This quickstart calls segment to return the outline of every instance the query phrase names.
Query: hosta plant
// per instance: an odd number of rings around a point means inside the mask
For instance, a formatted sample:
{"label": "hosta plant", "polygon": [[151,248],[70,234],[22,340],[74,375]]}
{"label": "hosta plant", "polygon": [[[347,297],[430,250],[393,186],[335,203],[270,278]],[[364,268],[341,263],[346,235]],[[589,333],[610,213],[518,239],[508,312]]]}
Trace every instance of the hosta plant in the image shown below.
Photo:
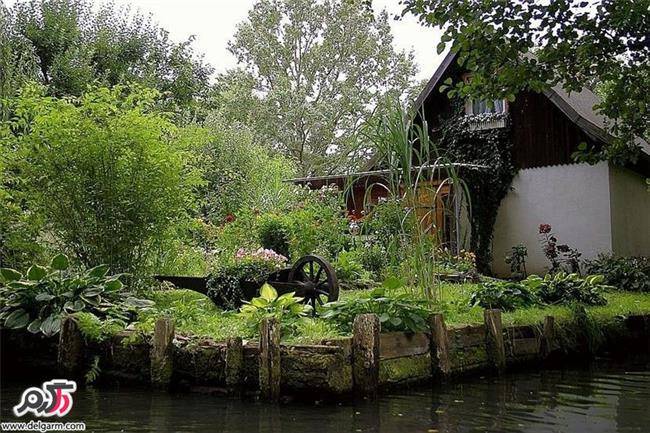
{"label": "hosta plant", "polygon": [[253,298],[250,302],[245,301],[238,314],[243,317],[250,327],[256,331],[261,321],[266,318],[275,318],[286,328],[291,332],[299,320],[306,317],[312,310],[312,307],[303,303],[303,298],[295,296],[293,292],[278,295],[277,291],[267,283],[260,288],[260,296]]}
{"label": "hosta plant", "polygon": [[427,325],[426,319],[431,313],[426,301],[413,299],[413,296],[407,293],[390,293],[385,286],[373,290],[369,294],[356,298],[343,299],[325,305],[325,310],[321,318],[332,321],[344,332],[350,332],[355,318],[358,314],[374,313],[379,317],[382,331],[394,331],[417,332],[425,330]]}
{"label": "hosta plant", "polygon": [[596,274],[603,275],[607,284],[616,287],[617,290],[622,290],[642,292],[650,292],[650,257],[617,257],[610,254],[601,254],[595,259],[587,262],[587,270],[592,274]]}
{"label": "hosta plant", "polygon": [[136,311],[152,306],[152,301],[137,298],[125,291],[119,275],[110,276],[108,266],[102,265],[79,272],[72,271],[69,260],[64,254],[59,254],[51,260],[49,266],[32,265],[24,275],[16,270],[5,268],[0,269],[0,323],[3,327],[11,329],[26,329],[32,333],[41,333],[46,336],[52,336],[59,332],[62,320],[65,316],[79,312],[89,312],[103,320],[107,319],[125,325],[134,319]]}
{"label": "hosta plant", "polygon": [[473,306],[477,305],[489,309],[496,308],[505,311],[511,311],[520,308],[525,308],[534,305],[537,301],[535,296],[522,284],[517,282],[501,281],[490,281],[483,284],[479,289],[472,293],[469,304]]}
{"label": "hosta plant", "polygon": [[570,273],[558,272],[555,274],[548,274],[543,278],[534,275],[521,282],[534,292],[541,302],[548,304],[568,304],[575,303],[589,305],[605,305],[607,301],[603,294],[607,290],[613,289],[613,287],[606,285],[603,275],[591,275],[582,277],[576,273]]}

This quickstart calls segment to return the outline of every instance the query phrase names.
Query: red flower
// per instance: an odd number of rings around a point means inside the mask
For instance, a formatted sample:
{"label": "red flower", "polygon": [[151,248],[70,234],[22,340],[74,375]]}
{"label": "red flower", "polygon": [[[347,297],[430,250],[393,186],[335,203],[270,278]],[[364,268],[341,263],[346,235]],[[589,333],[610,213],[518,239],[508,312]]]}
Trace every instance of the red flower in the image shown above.
{"label": "red flower", "polygon": [[539,233],[542,234],[546,234],[550,233],[552,228],[550,224],[540,224],[539,229]]}
{"label": "red flower", "polygon": [[230,223],[234,221],[235,220],[235,216],[232,214],[228,214],[225,218],[225,222],[228,223]]}

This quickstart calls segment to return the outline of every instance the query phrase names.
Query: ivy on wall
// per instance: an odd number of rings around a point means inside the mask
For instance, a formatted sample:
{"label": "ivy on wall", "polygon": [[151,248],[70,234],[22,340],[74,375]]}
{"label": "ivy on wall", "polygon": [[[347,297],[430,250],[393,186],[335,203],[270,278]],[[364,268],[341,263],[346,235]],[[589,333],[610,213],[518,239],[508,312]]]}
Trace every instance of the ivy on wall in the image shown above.
{"label": "ivy on wall", "polygon": [[[462,103],[456,102],[453,111],[454,115],[441,120],[439,135],[440,148],[451,161],[483,165],[489,167],[487,170],[465,170],[460,173],[467,185],[471,200],[471,211],[470,220],[471,226],[470,249],[476,254],[478,271],[486,274],[490,274],[491,250],[491,243],[498,210],[501,202],[508,192],[513,179],[517,171],[512,161],[512,143],[509,124],[509,117],[507,113],[472,116],[464,116]],[[506,127],[480,129],[475,126],[482,122],[483,124],[494,121],[503,121]]]}

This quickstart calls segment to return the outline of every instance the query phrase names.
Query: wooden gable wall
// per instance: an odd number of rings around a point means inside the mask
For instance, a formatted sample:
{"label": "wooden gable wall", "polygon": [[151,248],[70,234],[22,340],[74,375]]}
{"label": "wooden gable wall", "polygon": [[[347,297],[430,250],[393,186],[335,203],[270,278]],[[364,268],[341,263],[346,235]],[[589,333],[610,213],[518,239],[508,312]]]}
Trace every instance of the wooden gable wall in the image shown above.
{"label": "wooden gable wall", "polygon": [[[513,161],[518,168],[528,168],[573,163],[571,156],[581,142],[585,142],[591,145],[598,145],[576,125],[550,100],[543,93],[526,92],[518,94],[515,101],[507,105],[511,118],[511,134],[513,145]],[[452,115],[452,105],[449,99],[436,88],[429,94],[422,108],[432,134],[435,137],[436,130],[440,125],[440,119]],[[454,63],[440,81],[441,82],[451,75],[456,80],[460,79],[462,72]]]}
{"label": "wooden gable wall", "polygon": [[513,159],[516,166],[520,168],[526,168],[565,164],[574,162],[571,156],[581,142],[585,142],[591,145],[596,144],[551,101],[543,94],[531,92],[520,93],[514,102],[508,105],[511,118],[511,129],[513,145]]}

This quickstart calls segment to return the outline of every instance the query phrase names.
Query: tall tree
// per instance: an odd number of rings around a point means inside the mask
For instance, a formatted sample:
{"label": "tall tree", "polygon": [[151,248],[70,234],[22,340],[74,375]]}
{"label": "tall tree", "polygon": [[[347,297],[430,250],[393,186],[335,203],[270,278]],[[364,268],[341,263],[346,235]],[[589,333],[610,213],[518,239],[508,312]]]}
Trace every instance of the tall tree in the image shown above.
{"label": "tall tree", "polygon": [[0,29],[3,46],[13,52],[15,64],[18,60],[30,59],[37,67],[20,76],[12,73],[0,77],[0,88],[11,88],[10,84],[26,79],[36,79],[48,87],[49,93],[56,96],[80,95],[90,83],[112,86],[120,83],[136,82],[155,88],[167,96],[167,102],[182,110],[196,108],[196,102],[207,94],[212,69],[194,53],[191,45],[192,39],[179,43],[171,42],[167,31],[161,28],[148,17],[131,13],[128,8],[118,8],[112,3],[104,3],[97,11],[93,11],[90,0],[21,0],[0,17],[4,29]]}
{"label": "tall tree", "polygon": [[248,19],[240,24],[228,48],[243,66],[243,70],[230,71],[219,78],[219,103],[228,118],[250,124],[259,139],[295,159],[304,174],[329,173],[346,166],[364,155],[356,144],[355,134],[386,94],[403,95],[412,83],[415,70],[412,54],[396,51],[392,45],[392,37],[387,12],[374,13],[365,0],[259,0],[249,12]]}
{"label": "tall tree", "polygon": [[481,0],[402,0],[405,10],[418,16],[423,24],[442,27],[445,31],[437,50],[441,52],[451,43],[451,50],[459,54],[458,60],[473,73],[471,81],[454,83],[447,88],[451,95],[476,95],[491,99],[505,97],[512,99],[521,90],[540,91],[558,84],[568,91],[579,91],[585,86],[595,87],[603,100],[595,109],[611,119],[610,131],[615,137],[613,144],[595,152],[598,158],[624,162],[637,157],[639,149],[636,136],[650,141],[650,32],[650,0],[554,0],[550,1],[520,0],[487,1]]}

